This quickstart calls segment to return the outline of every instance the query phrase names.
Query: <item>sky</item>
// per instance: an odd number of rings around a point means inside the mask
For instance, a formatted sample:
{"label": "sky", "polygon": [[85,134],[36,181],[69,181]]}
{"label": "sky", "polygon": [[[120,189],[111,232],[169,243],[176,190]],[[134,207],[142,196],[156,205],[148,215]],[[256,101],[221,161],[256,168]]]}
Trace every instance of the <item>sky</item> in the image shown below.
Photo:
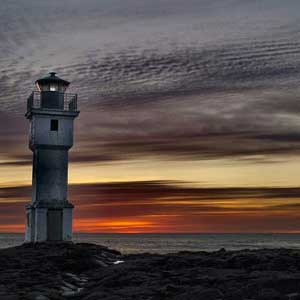
{"label": "sky", "polygon": [[74,219],[74,230],[78,232],[289,232],[300,233],[300,105],[300,22],[298,0],[209,0],[54,0],[50,1],[28,0],[1,0],[0,14],[0,232],[24,232],[25,206],[31,199],[32,154],[28,148],[28,121],[24,116],[27,98],[33,89],[35,80],[54,70],[62,78],[72,82],[68,92],[78,93],[80,116],[75,121],[75,144],[70,153],[69,178],[69,200],[75,204]]}

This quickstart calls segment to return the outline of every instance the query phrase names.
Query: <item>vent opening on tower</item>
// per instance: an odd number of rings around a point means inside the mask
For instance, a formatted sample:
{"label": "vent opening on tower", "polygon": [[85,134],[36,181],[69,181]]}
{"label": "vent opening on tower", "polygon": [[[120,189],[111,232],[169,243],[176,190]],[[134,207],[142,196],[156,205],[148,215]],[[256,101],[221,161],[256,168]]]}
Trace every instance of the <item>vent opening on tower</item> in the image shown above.
{"label": "vent opening on tower", "polygon": [[58,120],[53,119],[52,118],[50,127],[51,131],[58,131]]}

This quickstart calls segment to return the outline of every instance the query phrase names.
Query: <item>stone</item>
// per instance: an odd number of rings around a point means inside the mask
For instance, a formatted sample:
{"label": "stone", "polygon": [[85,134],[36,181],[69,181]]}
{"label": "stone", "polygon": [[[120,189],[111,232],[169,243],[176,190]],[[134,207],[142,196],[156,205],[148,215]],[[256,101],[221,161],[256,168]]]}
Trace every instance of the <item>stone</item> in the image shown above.
{"label": "stone", "polygon": [[243,299],[244,294],[241,289],[236,288],[232,287],[233,288],[226,289],[225,293],[226,297],[226,299],[234,300],[238,300]]}
{"label": "stone", "polygon": [[43,295],[39,295],[35,297],[35,300],[49,300],[49,298]]}
{"label": "stone", "polygon": [[300,300],[300,293],[292,293],[287,295],[286,295],[288,300]]}
{"label": "stone", "polygon": [[[38,244],[25,244],[21,246],[8,249],[0,249],[0,300],[35,300],[40,295],[52,300],[72,299],[77,300],[131,300],[135,299],[148,300],[218,300],[297,300],[300,286],[300,251],[281,249],[245,250],[237,251],[193,252],[183,252],[164,255],[154,254],[146,254],[122,255],[118,252],[104,247],[91,244],[55,243],[40,243]],[[272,270],[271,267],[264,269],[277,256],[276,265],[280,262],[285,261],[293,264],[293,268],[285,270]],[[96,264],[95,258],[105,263],[106,267]],[[114,264],[115,261],[125,261],[119,264]]]}
{"label": "stone", "polygon": [[270,288],[266,289],[262,289],[257,298],[257,300],[280,300],[284,299],[280,293],[274,289]]}
{"label": "stone", "polygon": [[103,260],[95,259],[96,264],[97,264],[102,267],[107,267],[108,266],[105,262],[101,261]]}
{"label": "stone", "polygon": [[20,300],[19,296],[15,295],[8,295],[4,296],[1,296],[1,300]]}
{"label": "stone", "polygon": [[200,300],[198,299],[213,300],[222,299],[223,295],[218,289],[210,288],[206,289],[198,288],[199,287],[192,289],[189,291],[185,293],[179,295],[174,298],[174,300],[187,300],[185,299],[192,300]]}

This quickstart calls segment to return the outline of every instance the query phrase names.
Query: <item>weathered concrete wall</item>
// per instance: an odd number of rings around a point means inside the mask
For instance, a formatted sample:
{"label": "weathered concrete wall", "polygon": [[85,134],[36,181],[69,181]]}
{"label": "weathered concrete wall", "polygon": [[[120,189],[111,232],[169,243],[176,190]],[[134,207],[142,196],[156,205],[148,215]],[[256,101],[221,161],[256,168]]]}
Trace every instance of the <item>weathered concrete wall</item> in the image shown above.
{"label": "weathered concrete wall", "polygon": [[46,241],[47,239],[47,209],[43,208],[36,208],[35,211],[35,234],[34,241],[39,242]]}
{"label": "weathered concrete wall", "polygon": [[[57,238],[67,241],[72,240],[72,210],[73,206],[68,200],[67,190],[68,182],[68,150],[73,146],[73,120],[77,117],[79,112],[68,112],[56,110],[38,109],[27,114],[26,116],[30,121],[30,135],[29,144],[30,148],[33,152],[33,162],[32,185],[33,188],[31,205],[27,208],[30,214],[30,221],[27,227],[25,237],[26,241],[39,242]],[[60,218],[56,220],[59,214],[52,213],[59,211],[61,212]],[[57,123],[59,126],[51,126],[51,120],[54,120],[53,124]],[[47,210],[51,210],[49,214]]]}
{"label": "weathered concrete wall", "polygon": [[[26,217],[29,213],[29,221],[26,226],[26,230],[25,239],[26,242],[39,242],[46,241],[49,239],[48,235],[49,231],[48,226],[48,208],[36,208],[30,207],[32,208],[27,208],[26,213]],[[62,240],[67,241],[72,241],[72,207],[66,208],[61,208],[62,216],[62,227],[61,225]]]}
{"label": "weathered concrete wall", "polygon": [[58,202],[62,202],[67,201],[67,191],[68,169],[68,150],[64,149],[36,149],[34,152],[35,173],[34,177],[33,187],[35,198],[34,202],[51,202],[54,206]]}
{"label": "weathered concrete wall", "polygon": [[35,213],[34,209],[26,209],[26,227],[25,240],[26,242],[30,242],[34,240],[35,226]]}
{"label": "weathered concrete wall", "polygon": [[28,223],[28,215],[30,215],[30,213],[27,209],[26,211],[26,226],[25,237],[25,241],[27,242],[31,241],[31,229],[32,227],[30,223]]}
{"label": "weathered concrete wall", "polygon": [[63,211],[63,240],[66,241],[71,241],[72,239],[72,209],[70,208],[65,208]]}
{"label": "weathered concrete wall", "polygon": [[[73,144],[73,118],[56,115],[51,116],[45,115],[33,115],[31,122],[31,131],[30,135],[31,135],[30,141],[31,145],[35,147],[44,146],[53,146],[66,147],[70,148]],[[51,120],[58,120],[58,131],[51,131]]]}

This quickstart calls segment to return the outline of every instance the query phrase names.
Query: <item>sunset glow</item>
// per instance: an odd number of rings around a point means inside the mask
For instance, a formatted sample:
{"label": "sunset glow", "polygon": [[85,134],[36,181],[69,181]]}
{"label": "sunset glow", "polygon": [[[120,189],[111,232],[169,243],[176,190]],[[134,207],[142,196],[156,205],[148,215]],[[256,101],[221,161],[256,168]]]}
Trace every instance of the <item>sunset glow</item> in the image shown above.
{"label": "sunset glow", "polygon": [[[173,183],[160,181],[135,181],[130,182],[97,183],[89,184],[74,184],[70,186],[70,196],[75,206],[74,232],[111,233],[134,233],[203,232],[299,232],[298,220],[300,216],[298,208],[300,197],[298,188],[252,188],[243,188],[187,187]],[[24,228],[24,206],[30,198],[31,186],[0,188],[1,206],[2,214],[0,232],[22,232]]]}
{"label": "sunset glow", "polygon": [[42,4],[36,0],[3,2],[5,14],[1,15],[0,71],[0,232],[23,232],[25,220],[24,206],[31,201],[32,167],[32,153],[28,147],[29,122],[24,116],[27,98],[35,88],[35,81],[52,71],[71,82],[68,93],[77,93],[80,113],[74,124],[74,144],[69,153],[69,201],[74,204],[74,231],[80,232],[300,232],[300,84],[299,1],[197,1],[157,1],[155,6],[151,1],[47,1]]}

